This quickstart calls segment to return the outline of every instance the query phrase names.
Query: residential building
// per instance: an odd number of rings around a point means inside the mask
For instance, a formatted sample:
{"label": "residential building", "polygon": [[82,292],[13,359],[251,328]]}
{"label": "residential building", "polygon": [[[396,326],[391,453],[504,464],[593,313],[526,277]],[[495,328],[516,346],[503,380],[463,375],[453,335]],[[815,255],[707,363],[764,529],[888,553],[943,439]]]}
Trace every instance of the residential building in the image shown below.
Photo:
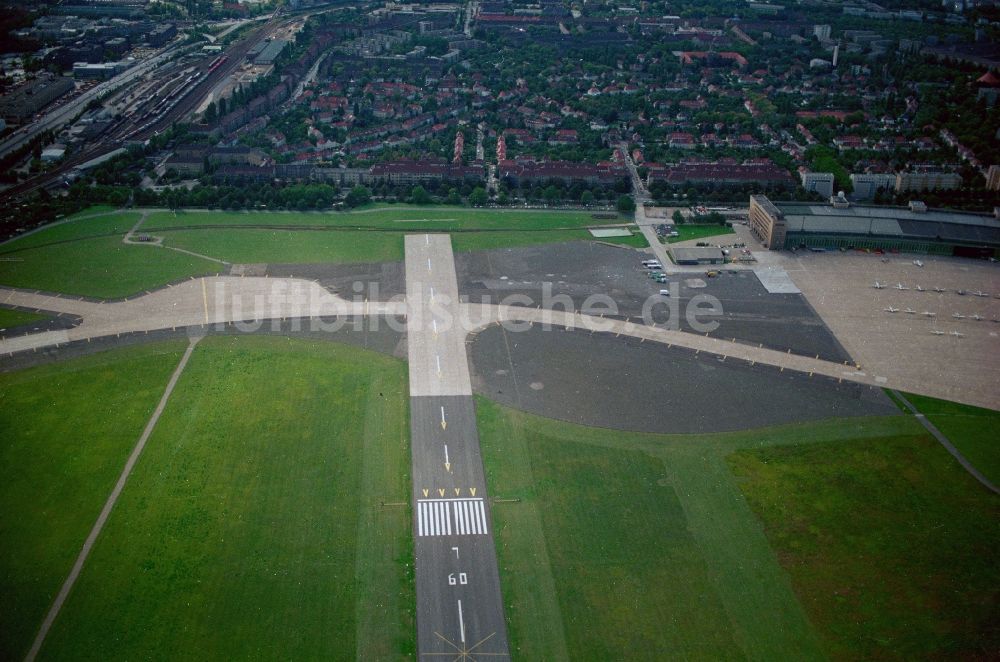
{"label": "residential building", "polygon": [[896,182],[896,177],[895,173],[852,173],[850,177],[853,189],[853,198],[863,200],[868,200],[873,199],[878,191],[886,191],[895,190]]}
{"label": "residential building", "polygon": [[833,195],[834,183],[835,179],[832,173],[811,172],[800,169],[800,177],[802,186],[805,190],[818,193],[824,198],[828,198]]}
{"label": "residential building", "polygon": [[993,191],[1000,191],[1000,165],[991,165],[986,172],[986,189]]}
{"label": "residential building", "polygon": [[896,193],[914,192],[940,190],[954,190],[960,188],[963,182],[959,173],[934,171],[923,171],[921,172],[901,172],[897,174],[895,188]]}

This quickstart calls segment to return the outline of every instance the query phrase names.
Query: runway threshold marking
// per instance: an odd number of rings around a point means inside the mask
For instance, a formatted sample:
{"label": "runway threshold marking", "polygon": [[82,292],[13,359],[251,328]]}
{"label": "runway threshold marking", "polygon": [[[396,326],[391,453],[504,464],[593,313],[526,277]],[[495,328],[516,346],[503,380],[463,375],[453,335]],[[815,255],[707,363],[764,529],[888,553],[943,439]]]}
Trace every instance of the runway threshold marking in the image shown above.
{"label": "runway threshold marking", "polygon": [[457,499],[442,498],[438,499],[418,499],[418,537],[432,537],[458,535],[488,535],[488,529],[483,498],[461,498]]}

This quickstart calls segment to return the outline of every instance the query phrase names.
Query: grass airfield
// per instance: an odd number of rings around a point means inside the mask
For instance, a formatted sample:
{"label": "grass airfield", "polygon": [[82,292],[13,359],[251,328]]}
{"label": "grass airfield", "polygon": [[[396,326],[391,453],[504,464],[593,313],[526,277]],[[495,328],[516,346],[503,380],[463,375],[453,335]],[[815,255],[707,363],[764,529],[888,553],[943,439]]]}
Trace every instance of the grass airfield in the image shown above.
{"label": "grass airfield", "polygon": [[[381,502],[404,502],[410,486],[405,365],[397,360],[339,344],[268,337],[209,337],[198,346],[92,554],[42,650],[42,659],[255,658],[395,659],[414,651],[412,564],[409,507],[381,507]],[[18,606],[3,612],[2,658],[22,658],[182,351],[180,342],[119,350],[2,376],[0,387],[4,399],[3,530],[2,604]],[[46,402],[47,417],[31,415]],[[96,383],[96,388],[74,388],[74,383]]]}
{"label": "grass airfield", "polygon": [[[477,413],[493,513],[510,640],[515,660],[629,660],[990,658],[999,651],[995,551],[1000,539],[998,500],[964,472],[910,415],[837,418],[710,434],[652,434],[582,426],[511,409],[479,395]],[[208,336],[198,346],[40,655],[41,659],[415,659],[406,364],[396,358],[335,342],[283,336]],[[22,659],[185,347],[183,340],[122,347],[0,375],[0,658]],[[151,213],[142,229],[175,246],[234,262],[352,262],[402,259],[402,234],[431,229],[452,231],[456,250],[520,246],[589,237],[590,214],[388,207],[346,214]],[[141,214],[98,210],[93,217],[56,225],[0,247],[1,284],[100,297],[128,296],[187,276],[218,272],[227,266],[174,250],[121,243]],[[998,412],[908,396],[994,482],[1000,462],[994,438]],[[19,319],[20,311],[0,310],[0,322]]]}

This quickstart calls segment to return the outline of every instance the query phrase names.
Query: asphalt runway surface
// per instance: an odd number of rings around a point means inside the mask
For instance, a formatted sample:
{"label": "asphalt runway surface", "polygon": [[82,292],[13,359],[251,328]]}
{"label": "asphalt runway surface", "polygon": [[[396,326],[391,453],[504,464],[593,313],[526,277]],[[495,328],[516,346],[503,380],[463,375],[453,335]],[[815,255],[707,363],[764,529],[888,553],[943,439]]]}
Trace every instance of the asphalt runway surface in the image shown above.
{"label": "asphalt runway surface", "polygon": [[497,562],[472,396],[427,396],[411,398],[411,435],[413,466],[414,533],[418,644],[419,654],[452,659],[506,658],[508,650]]}
{"label": "asphalt runway surface", "polygon": [[394,298],[402,298],[405,294],[405,271],[403,262],[381,263],[311,264],[266,264],[265,274],[270,277],[289,277],[302,278],[318,281],[320,285],[331,292],[349,300],[359,300],[386,301]]}
{"label": "asphalt runway surface", "polygon": [[658,433],[708,433],[739,430],[834,417],[899,414],[899,410],[880,389],[771,367],[756,365],[676,347],[585,331],[545,330],[539,325],[515,334],[495,324],[479,333],[469,345],[475,391],[508,406],[539,415],[589,426]]}
{"label": "asphalt runway surface", "polygon": [[[701,277],[706,287],[689,288],[681,275],[670,277],[676,288],[677,314],[668,310],[666,299],[658,296],[659,289],[670,287],[654,282],[640,263],[650,255],[633,250],[583,241],[518,248],[455,254],[460,294],[468,301],[497,303],[512,295],[528,298],[531,306],[581,308],[590,295],[603,294],[614,300],[616,311],[607,315],[641,321],[644,304],[652,297],[659,302],[652,310],[652,320],[659,325],[677,318],[678,330],[705,333],[690,324],[685,314],[689,302],[699,294],[711,295],[721,303],[722,315],[713,318],[719,325],[710,335],[839,362],[850,361],[850,357],[801,294],[769,294],[750,271],[721,272],[716,278]],[[546,287],[551,292],[550,303],[545,302]],[[567,297],[561,303],[556,297]]]}

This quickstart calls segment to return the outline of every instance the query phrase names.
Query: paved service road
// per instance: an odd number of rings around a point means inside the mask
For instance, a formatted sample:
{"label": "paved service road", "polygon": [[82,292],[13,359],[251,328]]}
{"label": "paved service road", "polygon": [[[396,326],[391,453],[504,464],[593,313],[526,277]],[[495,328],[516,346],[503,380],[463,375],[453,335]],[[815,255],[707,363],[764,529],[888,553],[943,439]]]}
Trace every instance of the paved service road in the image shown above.
{"label": "paved service road", "polygon": [[463,329],[458,326],[459,300],[450,238],[446,235],[414,235],[406,236],[407,326],[411,403],[411,428],[418,647],[419,658],[463,659],[505,658],[509,655],[489,506],[478,439]]}

